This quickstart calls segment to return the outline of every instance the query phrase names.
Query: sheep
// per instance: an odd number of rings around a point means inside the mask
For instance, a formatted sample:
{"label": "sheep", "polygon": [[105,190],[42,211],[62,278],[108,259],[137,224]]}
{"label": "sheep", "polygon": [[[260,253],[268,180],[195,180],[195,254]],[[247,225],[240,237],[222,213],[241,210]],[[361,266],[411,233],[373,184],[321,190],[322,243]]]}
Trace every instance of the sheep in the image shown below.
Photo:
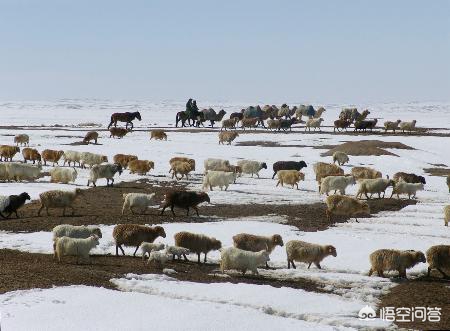
{"label": "sheep", "polygon": [[305,125],[305,131],[308,129],[310,131],[312,126],[313,127],[315,132],[316,128],[319,128],[319,131],[321,131],[320,126],[321,126],[321,122],[325,121],[324,120],[323,118],[312,118],[308,119]]}
{"label": "sheep", "polygon": [[280,126],[278,130],[284,129],[282,130],[286,132],[289,128],[289,131],[292,131],[292,125],[296,123],[297,122],[296,118],[292,118],[290,119],[281,119],[280,122]]}
{"label": "sheep", "polygon": [[113,127],[109,129],[110,133],[110,138],[118,137],[118,139],[120,139],[124,137],[129,131],[127,129],[121,128]]}
{"label": "sheep", "polygon": [[14,137],[14,144],[15,142],[17,146],[21,145],[20,146],[24,145],[25,146],[29,146],[29,136],[26,134],[19,134]]}
{"label": "sheep", "polygon": [[55,244],[55,248],[54,257],[58,259],[59,262],[61,262],[62,256],[72,255],[73,256],[77,256],[77,265],[80,257],[84,260],[89,261],[89,254],[90,250],[96,247],[99,243],[99,238],[95,235],[93,235],[88,238],[71,238],[66,236],[57,238]]}
{"label": "sheep", "polygon": [[[32,200],[27,192],[24,192],[18,195],[1,196],[2,198],[0,201],[2,201],[2,203],[0,207],[0,216],[4,218],[9,218],[12,213],[15,213],[17,219],[18,218],[19,218],[17,211],[25,204],[27,200]],[[7,213],[7,216],[3,215],[3,213]]]}
{"label": "sheep", "polygon": [[301,172],[296,170],[279,170],[277,174],[278,180],[278,181],[276,185],[277,188],[280,183],[282,187],[284,184],[288,184],[292,186],[292,188],[294,188],[294,184],[298,190],[298,182],[305,179],[305,175]]}
{"label": "sheep", "polygon": [[345,191],[347,187],[347,186],[356,184],[355,178],[352,176],[347,175],[345,176],[329,176],[321,179],[321,185],[320,194],[325,194],[328,196],[330,191],[334,191],[334,195],[338,191],[339,191],[341,195],[345,195]]}
{"label": "sheep", "polygon": [[446,181],[448,189],[449,189],[449,194],[450,192],[450,175],[447,175]]}
{"label": "sheep", "polygon": [[155,193],[148,194],[140,193],[124,193],[123,196],[124,201],[122,211],[122,215],[124,215],[126,209],[130,210],[132,214],[136,214],[135,213],[134,209],[139,209],[140,213],[145,214],[146,209],[153,203],[153,199],[155,195]]}
{"label": "sheep", "polygon": [[158,243],[142,242],[141,246],[140,244],[140,249],[142,253],[142,259],[144,260],[146,256],[146,254],[148,254],[150,258],[150,253],[153,251],[160,251],[164,249],[165,247],[166,246],[162,243]]}
{"label": "sheep", "polygon": [[[383,199],[385,196],[385,192],[388,186],[392,186],[394,191],[396,186],[395,181],[388,179],[390,178],[385,179],[381,178],[374,179],[365,179],[360,181],[358,191],[356,195],[357,198],[361,198],[363,193],[367,199],[371,198],[373,194],[377,193],[379,198],[381,198],[381,191],[383,194]],[[369,198],[368,193],[371,193],[370,197]]]}
{"label": "sheep", "polygon": [[[89,186],[91,182],[95,188],[96,186],[96,181],[101,178],[106,178],[107,182],[106,186],[111,186],[112,188],[114,181],[114,175],[118,172],[120,176],[122,172],[122,166],[119,164],[111,164],[107,164],[95,165],[91,168],[89,178],[87,184],[87,186]],[[111,184],[109,183],[111,180]]]}
{"label": "sheep", "polygon": [[154,169],[154,163],[153,161],[145,160],[133,160],[128,163],[128,167],[130,171],[131,174],[137,173],[139,175],[145,175],[152,169]]}
{"label": "sheep", "polygon": [[411,195],[415,200],[416,196],[416,192],[419,190],[423,190],[424,188],[424,184],[422,183],[408,183],[402,180],[398,181],[400,182],[396,182],[395,186],[392,191],[391,197],[391,199],[394,194],[396,194],[398,199],[400,194],[406,194],[408,195],[408,199],[411,199]]}
{"label": "sheep", "polygon": [[[192,167],[191,163],[183,161],[178,161],[171,163],[171,168],[168,173],[172,172],[172,180],[174,177],[178,180],[181,180],[184,175],[188,181],[188,173],[192,171]],[[181,178],[178,178],[177,174],[181,174]]]}
{"label": "sheep", "polygon": [[232,172],[218,171],[209,171],[208,173],[204,175],[203,180],[203,190],[206,190],[208,188],[212,191],[214,187],[219,186],[221,190],[222,190],[224,186],[226,191],[227,190],[230,183],[234,183],[235,180],[237,176],[236,173]]}
{"label": "sheep", "polygon": [[309,263],[308,270],[313,262],[319,270],[321,267],[320,262],[325,258],[330,255],[336,257],[337,255],[336,248],[331,245],[322,245],[314,244],[302,241],[292,240],[286,243],[286,249],[287,259],[288,265],[288,269],[290,268],[291,264],[294,269],[296,268],[294,261],[306,263]]}
{"label": "sheep", "polygon": [[267,122],[267,128],[270,130],[280,130],[281,128],[281,121],[277,119],[269,119]]}
{"label": "sheep", "polygon": [[162,216],[166,208],[170,206],[173,216],[176,216],[174,212],[174,207],[182,208],[187,210],[187,217],[189,214],[189,209],[192,208],[196,211],[198,217],[199,215],[197,205],[203,202],[207,202],[210,203],[210,198],[207,193],[203,192],[181,191],[173,191],[165,194],[165,200],[162,205],[162,210],[160,214]]}
{"label": "sheep", "polygon": [[411,131],[415,130],[415,126],[417,121],[415,120],[414,120],[410,122],[403,122],[403,121],[399,123],[399,127],[402,131],[404,133],[406,131],[413,132]]}
{"label": "sheep", "polygon": [[220,268],[222,273],[229,269],[235,269],[242,272],[243,276],[247,272],[245,271],[250,270],[253,275],[259,275],[257,268],[258,266],[266,264],[270,259],[269,254],[266,250],[262,250],[258,252],[254,252],[248,251],[233,247],[229,247],[221,250],[221,255]]}
{"label": "sheep", "polygon": [[402,120],[398,120],[394,122],[390,121],[388,121],[384,122],[384,124],[385,134],[388,130],[392,130],[395,134],[395,131],[399,129],[399,125],[401,121]]}
{"label": "sheep", "polygon": [[189,254],[190,254],[190,250],[187,248],[176,246],[167,246],[166,249],[166,253],[170,255],[172,255],[172,260],[176,260],[175,259],[176,256],[180,261],[181,259],[181,257],[186,255]]}
{"label": "sheep", "polygon": [[230,144],[231,146],[232,141],[236,139],[239,135],[237,132],[220,132],[219,135],[219,144],[224,144],[224,142],[227,142],[229,146]]}
{"label": "sheep", "polygon": [[[201,234],[192,233],[183,231],[184,232],[179,232],[174,235],[175,243],[176,246],[183,247],[188,249],[192,252],[197,254],[198,258],[198,264],[200,264],[200,254],[204,252],[204,264],[207,260],[207,255],[210,251],[215,250],[219,250],[222,246],[221,242],[214,238]],[[183,254],[184,259],[187,260],[186,254]]]}
{"label": "sheep", "polygon": [[347,132],[347,128],[352,124],[352,121],[351,120],[339,119],[334,121],[334,127],[333,132],[335,132],[337,130],[339,133],[339,129],[344,130],[344,128]]}
{"label": "sheep", "polygon": [[313,169],[315,173],[317,182],[319,187],[319,191],[320,193],[321,185],[321,179],[325,177],[332,176],[340,176],[344,175],[344,173],[343,169],[336,165],[322,162],[318,162],[313,165]]}
{"label": "sheep", "polygon": [[165,239],[166,235],[163,227],[159,226],[151,227],[146,226],[137,224],[119,224],[114,227],[113,232],[113,237],[115,241],[116,247],[116,256],[118,256],[119,247],[123,255],[126,255],[121,245],[136,247],[133,256],[135,256],[138,249],[143,242],[153,243],[154,240],[160,236]]}
{"label": "sheep", "polygon": [[230,164],[228,160],[218,159],[209,158],[205,160],[204,163],[205,174],[210,170],[220,171],[224,171],[230,167]]}
{"label": "sheep", "polygon": [[154,137],[155,140],[163,140],[167,141],[167,134],[162,130],[152,130],[150,133],[150,139],[151,141]]}
{"label": "sheep", "polygon": [[245,130],[245,128],[256,128],[258,123],[258,118],[243,118],[241,121],[241,128]]}
{"label": "sheep", "polygon": [[[266,250],[270,255],[277,245],[282,246],[284,245],[282,237],[278,233],[271,236],[264,236],[254,235],[245,233],[241,233],[232,237],[234,247],[248,251],[257,252],[262,250]],[[269,267],[266,262],[266,267]]]}
{"label": "sheep", "polygon": [[41,212],[45,207],[46,211],[48,217],[49,215],[49,208],[63,208],[63,216],[65,216],[65,212],[66,208],[72,208],[72,215],[74,215],[74,211],[73,204],[76,198],[80,196],[84,192],[78,188],[71,192],[70,191],[52,190],[40,193],[39,198],[40,196],[40,201],[41,205],[38,211],[38,215],[39,217]]}
{"label": "sheep", "polygon": [[47,149],[45,149],[42,153],[42,158],[44,162],[44,164],[45,166],[47,161],[51,161],[53,166],[58,163],[60,159],[64,153],[64,151],[60,150],[59,151]]}
{"label": "sheep", "polygon": [[450,245],[436,245],[429,248],[426,252],[426,259],[429,265],[428,268],[428,277],[430,277],[431,269],[437,269],[446,279],[450,278],[442,269],[446,270],[450,269]]}
{"label": "sheep", "polygon": [[81,152],[69,150],[70,151],[65,151],[62,157],[63,157],[64,163],[63,161],[63,166],[65,166],[67,161],[69,167],[70,167],[72,162],[74,167],[77,162],[78,164],[78,166],[81,167],[81,157],[82,153]]}
{"label": "sheep", "polygon": [[393,271],[395,270],[399,272],[399,278],[406,278],[406,269],[412,268],[417,264],[421,262],[425,263],[426,261],[425,255],[420,251],[408,250],[400,251],[402,250],[386,249],[379,249],[370,254],[369,258],[371,266],[368,276],[371,276],[373,272],[377,272],[379,277],[384,277],[384,271]]}
{"label": "sheep", "polygon": [[24,159],[24,163],[28,162],[26,161],[28,160],[33,162],[34,165],[37,160],[39,164],[40,162],[41,164],[41,156],[39,152],[35,149],[26,147],[28,148],[22,148],[22,154]]}
{"label": "sheep", "polygon": [[339,151],[337,151],[332,154],[333,159],[333,164],[337,162],[339,166],[344,165],[344,164],[349,162],[349,158],[347,154],[343,152]]}
{"label": "sheep", "polygon": [[131,155],[119,154],[115,154],[113,158],[113,162],[121,165],[123,169],[126,169],[130,161],[136,160],[139,158],[135,155]]}
{"label": "sheep", "polygon": [[357,223],[358,221],[356,215],[363,214],[370,215],[370,209],[367,203],[354,198],[343,195],[332,195],[327,197],[325,201],[327,206],[326,213],[327,219],[331,224],[331,216],[334,215],[346,216],[351,217],[355,217]]}
{"label": "sheep", "polygon": [[77,177],[77,173],[76,169],[67,169],[60,167],[56,167],[50,170],[51,180],[52,183],[62,183],[66,184],[70,182],[75,182],[75,181]]}
{"label": "sheep", "polygon": [[91,140],[94,140],[94,143],[97,144],[97,142],[99,135],[96,131],[91,131],[87,132],[83,140],[84,143],[89,144]]}
{"label": "sheep", "polygon": [[447,226],[448,226],[448,224],[450,220],[450,205],[447,205],[444,209],[444,225]]}
{"label": "sheep", "polygon": [[10,163],[5,166],[7,180],[12,179],[16,181],[23,181],[21,180],[33,181],[41,176],[42,165],[35,166],[28,164]]}
{"label": "sheep", "polygon": [[237,117],[233,117],[235,118],[226,119],[222,120],[222,124],[221,131],[224,129],[236,129],[236,126],[240,119]]}
{"label": "sheep", "polygon": [[255,161],[251,160],[241,160],[237,162],[237,165],[242,168],[242,173],[249,174],[253,177],[253,174],[256,174],[259,179],[259,171],[262,169],[267,169],[267,164],[264,162]]}
{"label": "sheep", "polygon": [[172,167],[172,163],[177,161],[181,161],[190,163],[192,171],[195,171],[195,160],[193,159],[188,158],[184,157],[174,157],[169,160],[170,167],[171,165]]}
{"label": "sheep", "polygon": [[102,233],[99,227],[87,226],[82,225],[78,226],[67,224],[62,224],[54,227],[52,231],[53,235],[53,240],[56,241],[56,239],[64,236],[72,238],[87,238],[95,234],[98,238],[102,238]]}
{"label": "sheep", "polygon": [[166,263],[168,259],[168,254],[167,256],[166,252],[156,251],[152,251],[149,255],[148,263],[152,262],[152,263],[156,264],[161,267]]}
{"label": "sheep", "polygon": [[84,169],[85,168],[87,164],[91,169],[94,165],[98,165],[105,162],[109,162],[107,156],[97,154],[89,152],[82,152],[80,156],[81,165]]}
{"label": "sheep", "polygon": [[354,131],[358,131],[358,130],[366,132],[369,128],[371,132],[372,131],[374,127],[375,128],[378,121],[378,120],[376,119],[372,120],[359,120],[355,122],[354,127],[355,127]]}
{"label": "sheep", "polygon": [[304,161],[298,161],[300,162],[294,161],[278,161],[273,164],[273,169],[274,173],[272,177],[273,180],[275,176],[279,170],[295,170],[299,171],[303,168],[308,166],[307,165]]}
{"label": "sheep", "polygon": [[0,161],[12,161],[12,159],[16,153],[20,152],[20,148],[17,146],[1,145],[0,148]]}
{"label": "sheep", "polygon": [[394,181],[398,182],[401,180],[402,180],[408,183],[419,183],[426,184],[426,181],[424,177],[423,176],[415,175],[414,173],[396,172],[393,177]]}
{"label": "sheep", "polygon": [[352,176],[354,176],[356,180],[368,179],[372,179],[381,178],[382,176],[381,172],[378,171],[374,169],[367,167],[353,167],[351,171]]}

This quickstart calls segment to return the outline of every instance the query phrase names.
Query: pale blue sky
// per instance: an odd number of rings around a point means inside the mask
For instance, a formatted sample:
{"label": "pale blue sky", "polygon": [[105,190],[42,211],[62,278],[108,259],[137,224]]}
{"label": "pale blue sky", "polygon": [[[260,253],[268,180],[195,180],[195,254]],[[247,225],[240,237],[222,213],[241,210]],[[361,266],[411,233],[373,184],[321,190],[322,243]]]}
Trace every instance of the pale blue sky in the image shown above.
{"label": "pale blue sky", "polygon": [[39,100],[63,98],[162,99],[183,100],[191,96],[199,100],[255,101],[294,101],[349,102],[450,100],[450,1],[298,1],[194,1],[130,1],[38,0],[34,1],[0,0],[0,100]]}

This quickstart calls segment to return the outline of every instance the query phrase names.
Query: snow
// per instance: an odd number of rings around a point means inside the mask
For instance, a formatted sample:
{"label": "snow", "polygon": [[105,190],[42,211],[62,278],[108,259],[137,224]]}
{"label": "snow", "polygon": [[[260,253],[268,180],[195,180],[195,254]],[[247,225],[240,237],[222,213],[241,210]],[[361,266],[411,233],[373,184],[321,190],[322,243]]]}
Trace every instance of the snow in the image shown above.
{"label": "snow", "polygon": [[[158,240],[173,245],[173,235],[180,230],[203,233],[221,240],[224,247],[232,245],[232,235],[243,232],[264,235],[280,234],[284,241],[296,240],[335,245],[338,257],[327,257],[322,263],[322,271],[297,262],[297,269],[287,269],[284,247],[277,247],[271,255],[271,263],[277,270],[260,270],[261,275],[292,280],[302,277],[313,280],[330,293],[316,293],[287,288],[273,288],[269,286],[230,283],[200,284],[177,281],[169,268],[166,276],[144,275],[129,275],[113,280],[123,292],[82,286],[14,292],[1,295],[2,309],[2,323],[6,329],[25,329],[40,319],[44,329],[67,327],[68,320],[72,329],[111,329],[133,325],[133,329],[143,329],[151,323],[157,329],[168,325],[158,320],[169,319],[187,329],[228,329],[232,327],[256,329],[300,329],[361,328],[366,325],[357,318],[358,310],[367,305],[376,306],[380,296],[395,284],[389,280],[367,275],[369,268],[368,254],[379,248],[412,249],[424,251],[435,244],[450,244],[447,228],[443,226],[443,207],[449,203],[445,178],[426,176],[425,191],[418,191],[419,202],[396,212],[382,212],[370,218],[338,224],[324,231],[304,232],[286,224],[283,215],[232,219],[214,218],[214,222],[198,223],[162,222],[168,237]],[[85,151],[107,155],[110,161],[115,153],[136,154],[139,158],[155,160],[155,170],[145,177],[157,182],[170,181],[168,160],[176,154],[195,158],[197,166],[193,181],[187,182],[190,189],[200,190],[204,159],[212,157],[228,159],[233,164],[243,158],[266,162],[269,168],[260,172],[260,179],[243,176],[226,191],[215,190],[209,193],[212,204],[305,204],[323,201],[324,197],[319,195],[312,166],[315,161],[332,161],[319,155],[326,150],[312,148],[323,144],[334,145],[348,141],[367,140],[398,141],[415,148],[411,150],[387,149],[399,156],[350,156],[350,164],[343,167],[347,174],[353,166],[366,165],[380,170],[384,175],[404,171],[420,174],[432,164],[450,164],[448,148],[441,137],[396,136],[377,134],[363,136],[331,135],[329,126],[322,134],[304,134],[302,128],[288,134],[245,132],[235,141],[275,141],[282,145],[301,145],[305,147],[218,146],[217,132],[188,133],[168,130],[168,142],[149,140],[148,127],[173,125],[175,113],[185,107],[182,103],[118,102],[91,100],[64,100],[56,103],[0,103],[3,125],[18,125],[63,124],[64,130],[52,131],[44,127],[30,128],[23,131],[30,135],[30,147]],[[440,127],[442,132],[449,132],[450,104],[443,103],[366,105],[379,120],[416,119],[419,127]],[[100,123],[104,129],[112,111],[141,111],[144,121],[135,123],[138,129],[122,139],[110,139],[105,131],[100,132],[99,145],[68,146],[73,142],[80,141],[89,128],[76,126],[82,122]],[[50,232],[12,233],[0,231],[0,247],[40,253],[52,253],[52,236]],[[304,160],[309,166],[304,169],[306,180],[300,183],[300,190],[276,187],[272,176],[271,165],[278,160]],[[66,185],[49,183],[49,176],[34,183],[0,183],[2,194],[15,194],[27,191],[35,200],[40,192],[55,188],[72,190],[76,187],[86,187],[89,170],[78,170],[78,178],[75,184]],[[116,254],[112,236],[113,226],[101,225],[103,236],[93,254]],[[326,105],[325,125],[331,125],[342,105]],[[11,144],[16,130],[3,128],[0,144]],[[234,103],[212,104],[215,109],[223,108],[229,113],[245,106]],[[408,271],[408,276],[415,277],[426,271],[426,264],[420,264]],[[144,177],[125,172],[115,182],[136,180]],[[94,314],[100,301],[107,302],[100,318]],[[118,307],[126,307],[126,317],[117,321]],[[208,261],[217,262],[220,257],[219,251],[208,254]],[[87,318],[62,317],[74,310]],[[385,327],[382,321],[375,321],[367,327]],[[347,194],[355,195],[357,185],[347,189]],[[126,248],[127,254],[132,254],[134,248]],[[14,160],[22,160],[18,154]]]}

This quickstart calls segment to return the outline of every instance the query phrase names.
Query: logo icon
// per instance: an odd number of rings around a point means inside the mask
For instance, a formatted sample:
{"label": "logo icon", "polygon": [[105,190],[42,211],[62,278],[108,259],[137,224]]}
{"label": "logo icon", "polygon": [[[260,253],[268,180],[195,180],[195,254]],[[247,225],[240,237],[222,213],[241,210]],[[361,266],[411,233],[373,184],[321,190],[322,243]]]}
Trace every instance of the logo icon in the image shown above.
{"label": "logo icon", "polygon": [[373,308],[367,305],[361,309],[358,314],[359,319],[362,320],[374,320],[376,317],[376,313]]}

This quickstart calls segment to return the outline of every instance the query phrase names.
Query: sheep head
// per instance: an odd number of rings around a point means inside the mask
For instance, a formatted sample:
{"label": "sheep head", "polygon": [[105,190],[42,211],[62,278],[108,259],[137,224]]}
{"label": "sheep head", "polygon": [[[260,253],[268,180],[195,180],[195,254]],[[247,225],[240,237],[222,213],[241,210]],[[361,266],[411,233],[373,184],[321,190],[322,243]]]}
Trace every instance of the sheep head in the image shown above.
{"label": "sheep head", "polygon": [[93,234],[97,236],[98,238],[102,238],[102,233],[100,229],[98,228],[94,228],[93,230]]}
{"label": "sheep head", "polygon": [[283,240],[281,236],[278,234],[276,234],[272,236],[272,243],[275,245],[273,246],[278,245],[282,247],[284,246]]}
{"label": "sheep head", "polygon": [[424,253],[420,251],[413,251],[412,253],[413,257],[416,262],[417,263],[421,263],[419,262],[426,263],[426,259]]}
{"label": "sheep head", "polygon": [[304,161],[300,161],[299,164],[301,167],[307,167],[307,165]]}
{"label": "sheep head", "polygon": [[426,181],[424,177],[422,176],[418,176],[418,178],[420,182],[420,183],[425,184],[426,184]]}
{"label": "sheep head", "polygon": [[370,215],[370,208],[367,202],[360,202],[361,206],[361,213],[365,214]]}
{"label": "sheep head", "polygon": [[27,200],[31,200],[31,198],[27,192],[24,192],[19,195],[19,196],[26,201]]}
{"label": "sheep head", "polygon": [[211,243],[210,248],[214,250],[218,250],[222,248],[222,244],[221,241],[218,240],[214,238],[211,238]]}
{"label": "sheep head", "polygon": [[327,245],[326,247],[325,245],[325,249],[328,255],[331,255],[335,257],[337,256],[336,248],[335,247],[331,245]]}
{"label": "sheep head", "polygon": [[210,198],[208,194],[204,192],[199,192],[198,191],[197,196],[199,200],[199,203],[203,202],[207,202],[210,203]]}
{"label": "sheep head", "polygon": [[160,226],[155,226],[153,229],[155,230],[157,234],[163,238],[167,237],[166,236],[166,234],[164,228]]}
{"label": "sheep head", "polygon": [[261,168],[267,169],[267,165],[264,161],[261,165]]}
{"label": "sheep head", "polygon": [[101,161],[104,162],[108,162],[108,160],[107,156],[102,155],[104,156],[101,157]]}

